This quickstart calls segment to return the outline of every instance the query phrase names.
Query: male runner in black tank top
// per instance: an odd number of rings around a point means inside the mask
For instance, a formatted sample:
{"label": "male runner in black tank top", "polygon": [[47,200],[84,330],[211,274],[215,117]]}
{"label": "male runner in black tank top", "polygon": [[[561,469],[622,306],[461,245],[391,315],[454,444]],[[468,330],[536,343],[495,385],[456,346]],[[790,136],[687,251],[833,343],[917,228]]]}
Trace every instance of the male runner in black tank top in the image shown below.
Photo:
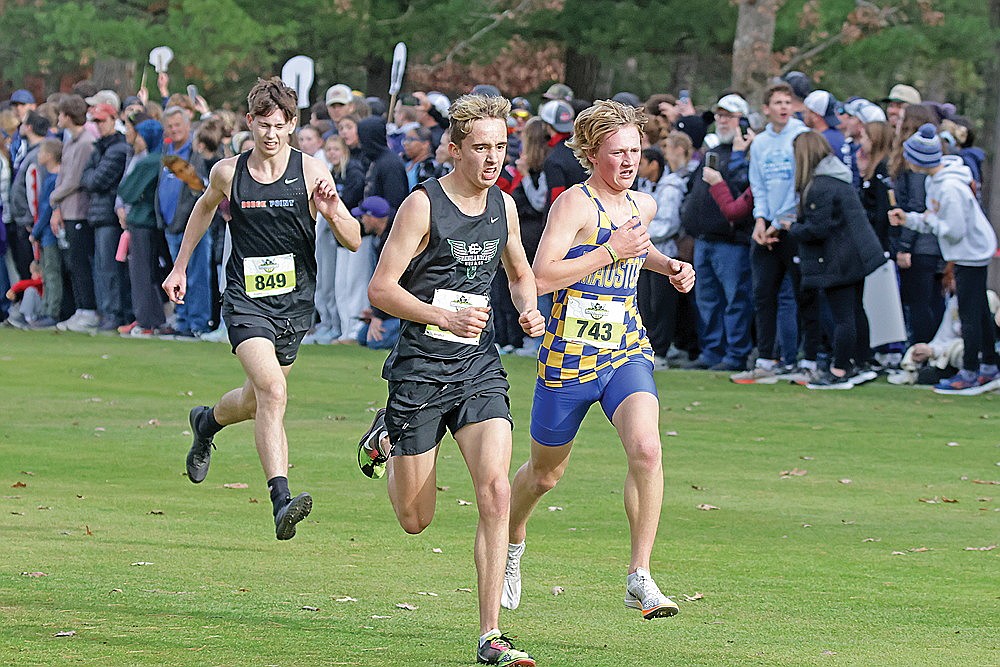
{"label": "male runner in black tank top", "polygon": [[314,221],[317,211],[326,218],[339,242],[353,251],[360,246],[360,227],[338,197],[330,172],[321,162],[290,147],[288,142],[297,120],[297,94],[276,77],[259,81],[249,93],[247,121],[255,142],[252,151],[220,161],[211,170],[209,186],[192,211],[174,267],[162,285],[172,302],[182,304],[186,289],[186,269],[191,253],[209,226],[215,208],[227,196],[231,203],[233,252],[227,264],[227,284],[222,304],[233,351],[241,362],[247,378],[243,386],[227,392],[213,407],[197,406],[188,414],[194,440],[186,461],[188,477],[197,484],[207,476],[214,435],[225,426],[254,418],[255,442],[271,495],[277,539],[284,540],[294,537],[296,524],[311,512],[312,500],[307,492],[291,498],[287,483],[288,455],[283,421],[286,401],[286,377],[297,354],[298,346],[311,323],[316,275]]}
{"label": "male runner in black tank top", "polygon": [[476,649],[479,663],[534,666],[531,656],[517,649],[499,630],[499,606],[506,554],[509,495],[508,479],[512,443],[507,381],[495,347],[488,298],[492,279],[502,259],[525,334],[536,336],[541,334],[544,322],[537,308],[534,278],[523,249],[514,201],[495,186],[506,150],[506,120],[511,106],[505,98],[467,95],[451,106],[451,152],[456,170],[439,180],[428,179],[401,204],[368,290],[372,305],[403,320],[400,338],[382,371],[390,386],[387,410],[378,412],[372,445],[388,451],[387,442],[379,445],[379,434],[386,429],[395,449],[386,465],[389,498],[406,533],[418,534],[430,524],[435,508],[436,449],[447,429],[452,432],[472,475],[480,517],[475,544],[481,635]]}

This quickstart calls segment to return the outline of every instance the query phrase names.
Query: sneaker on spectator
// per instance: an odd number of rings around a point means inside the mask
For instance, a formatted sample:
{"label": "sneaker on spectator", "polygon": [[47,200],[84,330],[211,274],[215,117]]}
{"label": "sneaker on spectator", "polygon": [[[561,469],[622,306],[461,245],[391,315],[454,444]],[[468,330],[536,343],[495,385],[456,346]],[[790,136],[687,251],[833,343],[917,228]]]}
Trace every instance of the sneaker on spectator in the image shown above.
{"label": "sneaker on spectator", "polygon": [[979,395],[988,391],[986,383],[981,382],[981,378],[976,372],[962,369],[955,376],[942,380],[934,386],[933,391],[938,394],[949,395]]}
{"label": "sneaker on spectator", "polygon": [[199,335],[202,341],[213,342],[228,342],[228,333],[226,325],[223,322],[216,330]]}
{"label": "sneaker on spectator", "polygon": [[50,316],[42,316],[32,322],[30,328],[34,330],[54,329],[58,323],[56,319]]}
{"label": "sneaker on spectator", "polygon": [[668,358],[656,355],[654,355],[653,366],[653,371],[666,370],[670,368],[670,363]]}
{"label": "sneaker on spectator", "polygon": [[12,327],[22,330],[26,330],[29,328],[29,324],[25,317],[20,312],[16,312],[16,308],[11,310],[6,321]]}
{"label": "sneaker on spectator", "polygon": [[78,308],[70,317],[65,320],[61,321],[57,323],[56,328],[61,331],[68,331],[70,325],[76,323],[80,318],[83,311]]}
{"label": "sneaker on spectator", "polygon": [[778,371],[783,367],[767,368],[760,366],[756,366],[748,370],[730,376],[730,380],[737,384],[774,384],[778,382],[779,376]]}
{"label": "sneaker on spectator", "polygon": [[878,376],[878,372],[866,364],[865,364],[855,367],[853,374],[851,374],[850,379],[851,383],[855,386],[869,382],[876,379]]}
{"label": "sneaker on spectator", "polygon": [[119,327],[118,323],[113,318],[107,317],[101,317],[97,326],[97,331],[100,333],[108,333],[117,332]]}
{"label": "sneaker on spectator", "polygon": [[128,337],[137,338],[152,338],[155,334],[155,330],[148,328],[144,328],[140,326],[134,326],[127,335]]}
{"label": "sneaker on spectator", "polygon": [[134,321],[128,324],[120,326],[117,329],[118,333],[124,336],[129,335],[132,329],[138,325],[137,321]]}
{"label": "sneaker on spectator", "polygon": [[851,380],[846,374],[843,376],[838,376],[827,370],[818,372],[817,376],[805,385],[807,389],[814,390],[848,390],[853,388],[854,386]]}
{"label": "sneaker on spectator", "polygon": [[96,311],[89,310],[87,311],[77,311],[76,317],[75,321],[70,321],[66,326],[64,330],[81,333],[92,334],[96,332],[100,323],[100,319]]}
{"label": "sneaker on spectator", "polygon": [[746,370],[744,365],[739,365],[729,362],[721,361],[707,369],[711,371],[725,371],[729,372]]}
{"label": "sneaker on spectator", "polygon": [[996,390],[1000,390],[1000,371],[993,373],[983,373],[981,368],[979,376],[979,382],[983,389],[983,393]]}

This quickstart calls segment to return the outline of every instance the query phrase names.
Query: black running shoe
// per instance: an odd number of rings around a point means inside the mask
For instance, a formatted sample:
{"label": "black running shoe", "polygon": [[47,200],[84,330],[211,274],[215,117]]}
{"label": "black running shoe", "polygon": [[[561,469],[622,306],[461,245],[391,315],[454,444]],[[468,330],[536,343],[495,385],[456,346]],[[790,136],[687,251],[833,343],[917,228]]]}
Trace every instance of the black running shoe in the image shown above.
{"label": "black running shoe", "polygon": [[292,499],[279,510],[275,516],[276,536],[278,540],[288,540],[296,535],[296,525],[310,514],[312,507],[312,499],[309,493],[303,492]]}
{"label": "black running shoe", "polygon": [[479,643],[477,651],[477,662],[481,664],[499,665],[503,667],[535,667],[535,661],[527,652],[516,649],[511,639],[496,630]]}
{"label": "black running shoe", "polygon": [[193,437],[193,443],[187,455],[186,462],[187,473],[190,480],[194,483],[201,483],[207,475],[211,458],[211,450],[216,447],[213,442],[213,436],[205,437],[201,436],[196,425],[200,416],[211,408],[207,406],[198,406],[189,411],[189,421]]}
{"label": "black running shoe", "polygon": [[363,474],[370,478],[380,478],[384,476],[387,462],[391,452],[391,444],[389,450],[383,451],[382,440],[388,436],[385,424],[386,409],[382,408],[377,411],[372,423],[368,430],[359,441],[358,454],[358,464]]}

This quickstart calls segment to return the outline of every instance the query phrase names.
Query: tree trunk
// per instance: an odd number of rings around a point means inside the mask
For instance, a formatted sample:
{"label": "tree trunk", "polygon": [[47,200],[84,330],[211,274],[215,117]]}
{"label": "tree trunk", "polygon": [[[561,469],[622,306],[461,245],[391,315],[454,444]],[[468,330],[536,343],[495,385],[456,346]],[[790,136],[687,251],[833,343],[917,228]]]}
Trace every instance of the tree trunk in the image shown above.
{"label": "tree trunk", "polygon": [[774,75],[774,64],[772,56],[776,16],[778,9],[784,4],[784,0],[739,0],[739,7],[736,31],[733,47],[732,86],[744,93],[753,108],[762,101],[762,93],[770,76]]}
{"label": "tree trunk", "polygon": [[[95,61],[93,70],[92,79],[99,89],[107,89],[115,91],[122,99],[126,96],[135,94],[137,88],[136,77],[136,62],[132,60],[126,60],[114,58],[103,58]],[[156,86],[150,86],[148,81],[146,87],[153,88]]]}
{"label": "tree trunk", "polygon": [[[991,137],[990,141],[992,162],[986,166],[989,175],[984,192],[990,219],[996,231],[1000,234],[1000,167],[1000,118],[1000,69],[1000,41],[994,46],[993,61],[990,67],[993,76],[988,77],[987,90],[987,98],[994,100],[993,108],[994,118],[990,133]],[[990,26],[994,30],[1000,29],[1000,0],[990,0],[989,11]],[[991,266],[989,284],[991,289],[1000,292],[1000,260],[995,258]]]}
{"label": "tree trunk", "polygon": [[599,83],[602,78],[600,61],[594,53],[582,53],[576,50],[571,44],[566,47],[565,64],[565,82],[574,92],[574,96],[581,99],[594,100],[598,94],[603,93],[607,96],[606,92],[598,90]]}

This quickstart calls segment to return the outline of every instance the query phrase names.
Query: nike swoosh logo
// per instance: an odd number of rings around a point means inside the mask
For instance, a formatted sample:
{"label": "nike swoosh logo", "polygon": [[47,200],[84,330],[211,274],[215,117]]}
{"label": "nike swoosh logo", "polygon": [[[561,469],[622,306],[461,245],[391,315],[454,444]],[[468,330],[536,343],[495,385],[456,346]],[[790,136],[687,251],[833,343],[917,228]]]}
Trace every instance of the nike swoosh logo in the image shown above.
{"label": "nike swoosh logo", "polygon": [[499,217],[491,217],[490,221],[490,224],[496,223],[499,219]]}
{"label": "nike swoosh logo", "polygon": [[290,179],[285,179],[284,182],[286,184],[291,184],[297,181],[298,180],[297,176],[296,178]]}

